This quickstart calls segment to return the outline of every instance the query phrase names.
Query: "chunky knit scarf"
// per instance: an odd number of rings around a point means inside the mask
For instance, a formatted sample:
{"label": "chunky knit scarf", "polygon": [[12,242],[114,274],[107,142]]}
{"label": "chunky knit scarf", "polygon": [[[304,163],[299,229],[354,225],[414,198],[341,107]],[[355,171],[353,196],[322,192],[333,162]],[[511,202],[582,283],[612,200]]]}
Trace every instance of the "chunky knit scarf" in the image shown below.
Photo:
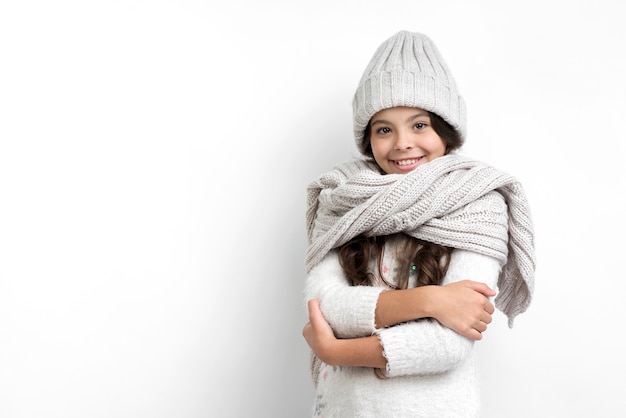
{"label": "chunky knit scarf", "polygon": [[[520,183],[509,175],[481,162],[458,155],[448,155],[436,159],[407,174],[381,174],[374,163],[358,159],[347,162],[322,175],[309,184],[307,191],[307,228],[309,245],[306,256],[306,268],[309,272],[328,252],[361,234],[369,236],[385,235],[402,232],[419,239],[451,247],[473,251],[497,258],[503,266],[498,282],[498,294],[495,300],[496,307],[506,314],[511,328],[515,316],[525,311],[531,302],[534,285],[535,259],[533,229],[527,201]],[[498,193],[504,198],[508,208],[507,214],[498,209]]]}

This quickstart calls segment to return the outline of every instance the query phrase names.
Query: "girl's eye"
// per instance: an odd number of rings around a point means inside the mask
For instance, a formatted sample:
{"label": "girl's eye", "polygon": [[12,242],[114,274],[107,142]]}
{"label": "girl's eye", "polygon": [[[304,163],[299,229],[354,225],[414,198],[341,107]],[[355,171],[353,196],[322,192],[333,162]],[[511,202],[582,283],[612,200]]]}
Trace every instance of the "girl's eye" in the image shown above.
{"label": "girl's eye", "polygon": [[386,134],[390,132],[391,130],[391,129],[387,127],[383,127],[377,130],[378,135],[379,134]]}
{"label": "girl's eye", "polygon": [[414,128],[420,130],[418,129],[423,129],[427,126],[426,124],[422,122],[419,122],[414,125]]}

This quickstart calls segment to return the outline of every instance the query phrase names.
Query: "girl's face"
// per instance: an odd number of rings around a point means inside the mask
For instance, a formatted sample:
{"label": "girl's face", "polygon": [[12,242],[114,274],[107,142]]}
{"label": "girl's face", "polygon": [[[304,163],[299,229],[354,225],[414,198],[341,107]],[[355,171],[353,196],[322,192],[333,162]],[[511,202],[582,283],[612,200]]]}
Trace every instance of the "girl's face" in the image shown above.
{"label": "girl's face", "polygon": [[431,126],[431,121],[428,112],[419,108],[405,107],[395,107],[382,110],[374,115],[370,121],[370,142],[374,158],[378,165],[388,174],[405,174],[426,163],[446,154],[446,144]]}

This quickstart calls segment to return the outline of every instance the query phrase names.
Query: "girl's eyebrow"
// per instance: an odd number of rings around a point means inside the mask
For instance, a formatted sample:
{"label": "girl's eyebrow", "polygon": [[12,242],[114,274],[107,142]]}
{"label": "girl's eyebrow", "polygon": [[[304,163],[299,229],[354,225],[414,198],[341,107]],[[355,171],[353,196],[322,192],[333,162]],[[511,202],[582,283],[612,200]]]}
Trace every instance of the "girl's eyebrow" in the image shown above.
{"label": "girl's eyebrow", "polygon": [[[423,117],[424,116],[429,117],[429,114],[426,112],[419,112],[407,118],[406,123],[409,123],[415,119],[419,117]],[[386,120],[381,119],[377,119],[371,122],[371,126],[373,126],[376,124],[390,124],[390,122]]]}
{"label": "girl's eyebrow", "polygon": [[426,112],[420,112],[410,117],[406,120],[406,123],[408,123],[417,118],[420,117],[426,116],[429,117],[429,114]]}
{"label": "girl's eyebrow", "polygon": [[371,126],[374,126],[376,124],[390,124],[390,122],[380,119],[378,119],[371,122]]}

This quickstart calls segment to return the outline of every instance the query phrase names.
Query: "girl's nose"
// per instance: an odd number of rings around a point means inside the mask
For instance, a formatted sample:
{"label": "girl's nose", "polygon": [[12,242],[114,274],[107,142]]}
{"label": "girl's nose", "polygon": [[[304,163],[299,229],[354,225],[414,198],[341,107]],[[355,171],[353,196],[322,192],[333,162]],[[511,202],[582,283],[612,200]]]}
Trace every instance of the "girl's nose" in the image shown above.
{"label": "girl's nose", "polygon": [[411,140],[411,136],[408,133],[400,132],[397,135],[396,143],[395,144],[395,148],[399,150],[404,150],[413,148],[413,144]]}

